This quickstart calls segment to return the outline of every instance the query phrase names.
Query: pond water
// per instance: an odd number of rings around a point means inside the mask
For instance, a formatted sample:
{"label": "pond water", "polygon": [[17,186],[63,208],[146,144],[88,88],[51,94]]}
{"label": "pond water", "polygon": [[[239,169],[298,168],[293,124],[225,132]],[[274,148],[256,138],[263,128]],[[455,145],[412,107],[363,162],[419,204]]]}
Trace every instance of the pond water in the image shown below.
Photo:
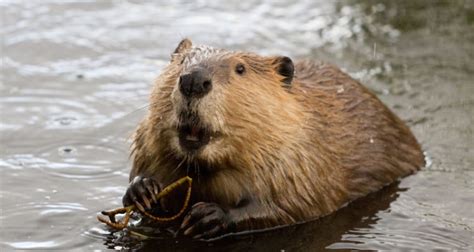
{"label": "pond water", "polygon": [[[469,0],[400,0],[340,0],[336,1],[310,0],[290,4],[286,1],[175,1],[119,1],[67,0],[25,1],[1,0],[1,6],[0,157],[0,194],[1,206],[0,229],[0,250],[24,249],[93,251],[133,248],[147,250],[185,251],[190,249],[296,251],[331,249],[349,250],[434,249],[474,250],[474,125],[474,2]],[[121,206],[121,196],[126,189],[130,164],[128,158],[129,136],[146,111],[147,98],[153,79],[167,63],[171,52],[183,36],[191,38],[194,42],[232,49],[253,51],[263,54],[282,54],[297,58],[319,59],[337,64],[371,89],[411,127],[427,154],[428,164],[422,171],[318,221],[262,232],[231,236],[211,242],[164,239],[135,243],[119,239],[95,219],[100,210]]]}

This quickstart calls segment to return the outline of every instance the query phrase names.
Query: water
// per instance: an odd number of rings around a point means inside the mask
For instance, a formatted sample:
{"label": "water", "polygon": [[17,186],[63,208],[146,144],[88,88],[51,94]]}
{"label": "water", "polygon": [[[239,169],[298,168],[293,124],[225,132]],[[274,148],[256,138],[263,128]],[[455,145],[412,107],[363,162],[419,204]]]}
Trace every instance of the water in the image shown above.
{"label": "water", "polygon": [[[324,1],[302,1],[292,4],[281,1],[235,1],[209,3],[205,1],[181,1],[173,5],[166,1],[18,1],[2,0],[1,5],[1,55],[0,110],[1,228],[0,249],[82,250],[86,251],[129,248],[180,250],[192,248],[246,251],[250,249],[282,250],[351,249],[435,249],[474,250],[474,203],[474,139],[473,135],[474,83],[474,2],[467,0],[370,1],[354,0]],[[402,118],[407,121],[427,153],[429,165],[417,174],[318,221],[264,232],[227,237],[210,243],[163,239],[138,244],[117,238],[94,218],[99,211],[119,206],[126,187],[129,168],[128,152],[129,136],[145,112],[147,97],[153,79],[168,61],[170,54],[180,39],[186,36],[199,43],[266,54],[284,54],[294,58],[305,57],[329,61],[340,66],[371,89]]]}

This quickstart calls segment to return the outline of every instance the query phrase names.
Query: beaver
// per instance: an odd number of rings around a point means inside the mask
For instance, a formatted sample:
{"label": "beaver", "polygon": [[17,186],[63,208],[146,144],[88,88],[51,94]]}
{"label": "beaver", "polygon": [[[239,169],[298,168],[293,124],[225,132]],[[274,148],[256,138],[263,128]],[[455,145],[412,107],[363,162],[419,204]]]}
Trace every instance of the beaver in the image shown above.
{"label": "beaver", "polygon": [[193,44],[189,39],[184,39],[178,45],[171,57],[170,63],[156,80],[150,98],[149,111],[136,130],[132,146],[133,166],[130,175],[130,184],[123,198],[124,206],[134,204],[142,210],[161,208],[167,213],[172,213],[181,207],[183,194],[178,192],[170,199],[157,201],[153,195],[169,184],[186,175],[194,178],[191,208],[178,224],[180,234],[196,238],[210,238],[227,233],[303,222],[327,215],[357,198],[364,196],[424,167],[424,156],[419,144],[407,126],[366,88],[333,65],[306,60],[294,62],[287,56],[263,56],[247,52],[239,52]]}

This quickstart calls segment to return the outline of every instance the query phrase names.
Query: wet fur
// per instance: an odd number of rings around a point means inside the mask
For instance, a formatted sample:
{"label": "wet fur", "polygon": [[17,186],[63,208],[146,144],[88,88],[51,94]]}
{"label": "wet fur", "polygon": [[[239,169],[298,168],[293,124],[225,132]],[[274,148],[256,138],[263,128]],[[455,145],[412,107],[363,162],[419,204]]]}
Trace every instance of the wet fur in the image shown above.
{"label": "wet fur", "polygon": [[[161,186],[165,186],[188,174],[194,177],[193,201],[215,202],[228,211],[241,210],[234,215],[239,230],[259,228],[298,222],[326,215],[355,199],[377,190],[401,177],[411,174],[424,165],[424,158],[420,146],[405,124],[364,87],[334,66],[310,61],[300,61],[295,64],[295,75],[289,86],[284,83],[285,76],[278,74],[277,57],[266,57],[242,52],[214,51],[199,59],[187,58],[192,50],[191,45],[185,45],[182,53],[175,53],[169,66],[165,68],[155,83],[151,97],[149,113],[139,126],[134,137],[133,152],[133,168],[130,175],[130,180],[138,175],[155,179]],[[220,142],[209,145],[200,154],[188,155],[182,152],[176,139],[176,129],[179,124],[180,107],[186,107],[194,112],[199,122],[222,134]],[[191,64],[191,59],[213,69],[217,82],[208,96],[195,104],[186,104],[177,99],[176,89],[178,76]],[[247,65],[247,74],[244,79],[224,69],[231,68],[238,61]],[[166,208],[175,209],[175,202],[164,202]]]}

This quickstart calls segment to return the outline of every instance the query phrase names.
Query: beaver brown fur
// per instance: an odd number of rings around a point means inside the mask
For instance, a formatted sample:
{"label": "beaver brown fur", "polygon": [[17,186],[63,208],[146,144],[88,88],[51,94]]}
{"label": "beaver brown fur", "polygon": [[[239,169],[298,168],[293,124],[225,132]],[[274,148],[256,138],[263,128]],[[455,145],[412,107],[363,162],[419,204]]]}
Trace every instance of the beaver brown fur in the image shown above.
{"label": "beaver brown fur", "polygon": [[159,208],[171,213],[180,208],[183,200],[181,193],[157,203],[151,195],[185,175],[194,177],[192,200],[193,205],[181,223],[181,230],[184,235],[200,238],[208,238],[229,232],[263,228],[306,221],[329,214],[355,199],[363,196],[414,172],[424,166],[424,157],[420,146],[408,127],[373,94],[358,82],[332,65],[305,60],[294,63],[286,56],[267,57],[245,52],[236,52],[204,46],[194,46],[190,40],[183,39],[172,55],[171,61],[156,81],[151,95],[149,111],[136,130],[133,147],[133,166],[130,176],[130,185],[123,199],[124,205],[136,204],[140,208]]}

